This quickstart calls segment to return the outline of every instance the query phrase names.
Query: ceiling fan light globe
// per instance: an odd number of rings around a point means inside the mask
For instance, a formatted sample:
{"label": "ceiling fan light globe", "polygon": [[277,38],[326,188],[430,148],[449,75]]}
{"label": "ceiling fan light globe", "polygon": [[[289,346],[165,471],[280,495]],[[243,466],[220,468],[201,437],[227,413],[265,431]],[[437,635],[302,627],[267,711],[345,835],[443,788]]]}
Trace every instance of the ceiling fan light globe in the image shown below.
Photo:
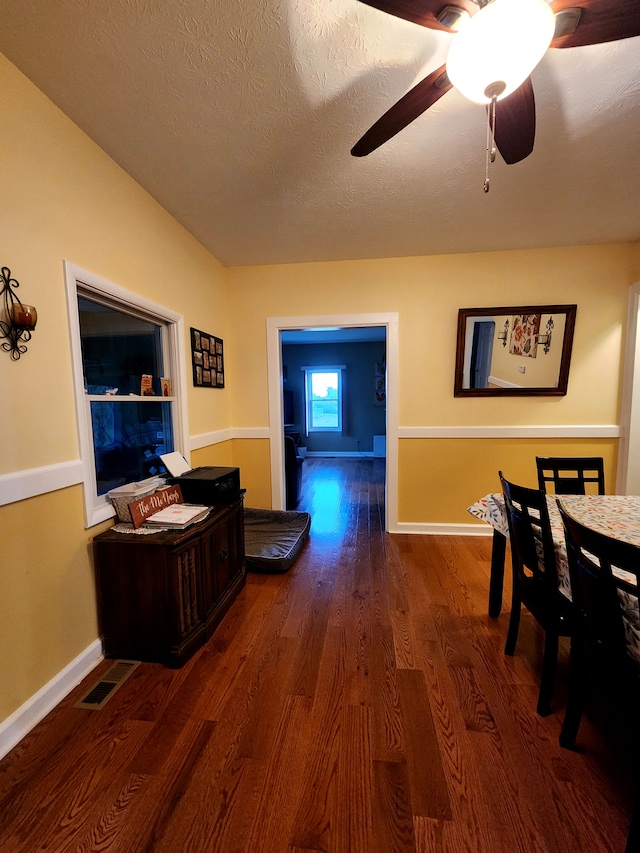
{"label": "ceiling fan light globe", "polygon": [[469,19],[453,39],[448,54],[446,66],[448,76],[452,84],[469,100],[479,103],[489,103],[492,96],[486,94],[495,90],[497,84],[505,84],[497,100],[508,96],[525,81],[545,54],[553,37],[555,25],[554,15],[546,0],[494,0]]}

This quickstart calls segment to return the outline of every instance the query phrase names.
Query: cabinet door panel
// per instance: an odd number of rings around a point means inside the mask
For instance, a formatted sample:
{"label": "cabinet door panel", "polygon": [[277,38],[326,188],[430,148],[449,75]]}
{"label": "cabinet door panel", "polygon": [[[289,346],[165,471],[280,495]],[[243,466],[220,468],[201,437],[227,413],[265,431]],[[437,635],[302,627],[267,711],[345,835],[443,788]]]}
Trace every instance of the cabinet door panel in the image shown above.
{"label": "cabinet door panel", "polygon": [[230,519],[226,519],[216,530],[213,537],[215,541],[213,552],[213,561],[217,593],[218,599],[222,596],[231,579],[231,556],[232,538],[230,535]]}
{"label": "cabinet door panel", "polygon": [[197,544],[174,554],[174,568],[175,574],[174,578],[177,588],[177,594],[174,599],[177,603],[176,624],[179,629],[179,634],[177,639],[181,640],[189,634],[200,622],[197,605],[198,597],[197,564]]}

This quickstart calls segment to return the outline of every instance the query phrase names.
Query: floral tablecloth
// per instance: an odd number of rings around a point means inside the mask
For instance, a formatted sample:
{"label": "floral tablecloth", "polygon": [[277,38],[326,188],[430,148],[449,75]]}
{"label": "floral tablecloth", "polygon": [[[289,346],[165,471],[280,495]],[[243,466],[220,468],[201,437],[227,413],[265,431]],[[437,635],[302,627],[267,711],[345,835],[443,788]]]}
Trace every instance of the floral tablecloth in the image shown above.
{"label": "floral tablecloth", "polygon": [[[576,496],[562,495],[560,499],[566,511],[580,523],[606,535],[640,546],[640,496],[600,495]],[[560,591],[571,600],[571,592],[563,527],[554,495],[547,495],[547,502],[558,571]],[[508,538],[508,525],[503,495],[499,493],[490,493],[468,508],[471,515],[487,523]],[[630,653],[640,661],[640,614],[638,598],[621,592],[620,596],[625,614],[625,627]],[[624,572],[619,573],[634,584],[635,577]]]}
{"label": "floral tablecloth", "polygon": [[[557,507],[554,495],[547,495],[547,503],[558,570],[559,586],[562,593],[571,599],[571,592],[566,551],[562,521]],[[493,493],[485,496],[468,508],[468,512],[472,515],[487,523],[509,539],[508,524],[504,501],[503,493]],[[639,506],[639,523],[638,536],[640,545],[640,503]],[[542,563],[542,552],[540,556]],[[585,499],[580,496],[581,500]]]}

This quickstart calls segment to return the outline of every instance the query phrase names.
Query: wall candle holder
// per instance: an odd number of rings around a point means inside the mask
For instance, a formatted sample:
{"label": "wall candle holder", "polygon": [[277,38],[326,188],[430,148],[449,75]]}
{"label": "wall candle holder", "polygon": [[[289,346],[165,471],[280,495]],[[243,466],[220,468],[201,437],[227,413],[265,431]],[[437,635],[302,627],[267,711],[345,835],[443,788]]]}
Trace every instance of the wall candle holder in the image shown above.
{"label": "wall candle holder", "polygon": [[4,299],[5,320],[0,320],[0,337],[5,339],[1,345],[3,351],[10,353],[13,360],[18,360],[22,354],[27,351],[26,343],[31,340],[31,331],[35,328],[37,320],[37,312],[34,306],[23,304],[16,293],[19,283],[16,279],[11,278],[11,270],[7,267],[0,267],[0,280],[2,287],[0,294]]}
{"label": "wall candle holder", "polygon": [[553,317],[550,317],[546,325],[546,333],[537,336],[537,340],[538,344],[543,346],[543,351],[545,355],[549,353],[551,345],[552,336],[552,332],[554,327]]}
{"label": "wall candle holder", "polygon": [[503,329],[498,333],[497,338],[502,342],[502,346],[506,348],[508,335],[509,325],[509,321],[508,317],[505,321]]}

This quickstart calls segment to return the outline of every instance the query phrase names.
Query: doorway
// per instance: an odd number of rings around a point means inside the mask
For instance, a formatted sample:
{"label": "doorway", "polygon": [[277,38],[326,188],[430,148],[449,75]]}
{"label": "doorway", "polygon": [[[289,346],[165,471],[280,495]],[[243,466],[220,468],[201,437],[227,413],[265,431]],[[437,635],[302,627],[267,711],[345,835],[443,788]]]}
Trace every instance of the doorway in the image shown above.
{"label": "doorway", "polygon": [[330,315],[280,318],[267,318],[267,329],[269,401],[269,423],[271,466],[272,503],[273,509],[283,509],[285,504],[283,449],[283,382],[281,333],[293,330],[332,330],[373,327],[384,327],[386,340],[386,454],[385,477],[385,530],[394,530],[397,524],[398,426],[398,313],[383,314]]}
{"label": "doorway", "polygon": [[479,321],[474,324],[470,369],[469,388],[488,388],[492,362],[492,357],[495,329],[495,321]]}

